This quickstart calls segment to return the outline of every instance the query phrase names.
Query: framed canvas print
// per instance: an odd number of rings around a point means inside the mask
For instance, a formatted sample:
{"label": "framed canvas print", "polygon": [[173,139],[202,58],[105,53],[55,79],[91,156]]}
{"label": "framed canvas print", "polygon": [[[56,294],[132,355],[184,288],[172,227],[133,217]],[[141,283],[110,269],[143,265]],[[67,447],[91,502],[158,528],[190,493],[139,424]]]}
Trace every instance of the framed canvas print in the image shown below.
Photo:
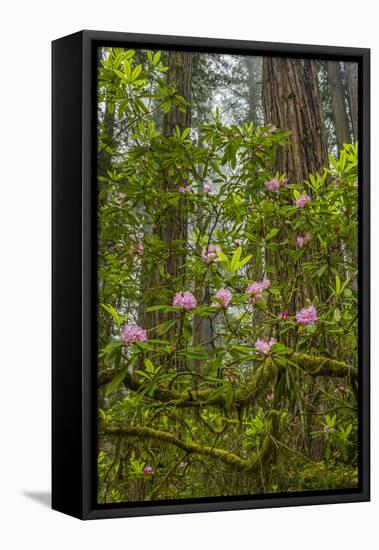
{"label": "framed canvas print", "polygon": [[53,41],[53,508],[83,519],[361,501],[369,500],[369,50],[363,49],[85,31]]}

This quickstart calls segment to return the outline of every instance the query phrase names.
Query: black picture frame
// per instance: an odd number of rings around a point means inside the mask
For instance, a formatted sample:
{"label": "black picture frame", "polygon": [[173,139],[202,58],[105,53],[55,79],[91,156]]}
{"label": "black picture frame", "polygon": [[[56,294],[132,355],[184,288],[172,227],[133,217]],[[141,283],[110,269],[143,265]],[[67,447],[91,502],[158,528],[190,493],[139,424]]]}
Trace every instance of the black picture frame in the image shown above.
{"label": "black picture frame", "polygon": [[[370,49],[258,42],[233,40],[120,33],[85,30],[52,42],[52,140],[53,226],[52,359],[52,508],[81,519],[113,518],[117,517],[307,505],[366,501],[370,499],[370,210]],[[358,62],[359,70],[359,168],[360,172],[359,203],[359,440],[360,447],[359,488],[352,490],[316,491],[307,493],[273,494],[242,497],[132,503],[101,506],[96,504],[96,268],[96,60],[95,49],[100,45],[184,50],[324,59]]]}

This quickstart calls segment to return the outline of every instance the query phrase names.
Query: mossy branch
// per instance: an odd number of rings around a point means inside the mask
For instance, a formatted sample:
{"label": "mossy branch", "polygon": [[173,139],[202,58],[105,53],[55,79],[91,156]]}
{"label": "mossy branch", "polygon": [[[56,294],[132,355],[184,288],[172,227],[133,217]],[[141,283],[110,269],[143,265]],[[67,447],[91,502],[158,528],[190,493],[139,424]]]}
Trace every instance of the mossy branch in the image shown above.
{"label": "mossy branch", "polygon": [[251,459],[246,459],[226,450],[207,446],[203,446],[194,442],[185,442],[172,433],[145,427],[111,427],[103,429],[101,435],[124,437],[135,437],[153,439],[165,443],[171,444],[185,451],[190,454],[193,453],[210,456],[215,459],[218,459],[237,470],[251,473],[258,472],[261,465],[270,455],[271,441],[269,434],[265,436],[261,447],[259,451],[255,453]]}
{"label": "mossy branch", "polygon": [[[349,377],[355,382],[358,378],[358,370],[341,361],[326,357],[313,356],[305,354],[293,353],[287,357],[309,376],[315,377],[319,376],[340,378]],[[215,399],[211,399],[214,389],[195,390],[191,389],[182,392],[178,392],[158,385],[151,398],[171,406],[182,407],[220,406],[225,407],[227,403],[227,392],[219,394]],[[233,404],[238,405],[253,400],[259,389],[263,387],[269,380],[275,369],[284,370],[294,368],[290,363],[284,366],[277,366],[270,360],[266,360],[254,372],[252,379],[242,387],[235,386]],[[138,391],[142,388],[140,382],[128,372],[122,382],[126,387],[134,391]],[[111,381],[115,374],[112,369],[99,374],[99,385],[101,386]]]}

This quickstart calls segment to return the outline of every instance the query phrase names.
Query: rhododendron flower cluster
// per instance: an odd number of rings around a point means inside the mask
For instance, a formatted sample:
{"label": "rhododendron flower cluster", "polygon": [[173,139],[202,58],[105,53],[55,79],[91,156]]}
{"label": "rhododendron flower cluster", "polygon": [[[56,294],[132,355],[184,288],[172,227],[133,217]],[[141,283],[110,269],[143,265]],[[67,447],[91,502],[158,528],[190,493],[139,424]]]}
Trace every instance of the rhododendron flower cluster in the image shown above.
{"label": "rhododendron flower cluster", "polygon": [[215,296],[222,302],[222,304],[218,303],[217,305],[220,307],[224,307],[227,308],[231,302],[232,300],[232,292],[229,290],[224,288],[220,288],[222,289],[218,290]]}
{"label": "rhododendron flower cluster", "polygon": [[259,339],[255,342],[255,348],[265,354],[269,353],[270,350],[273,345],[277,343],[277,340],[274,338],[270,338],[269,340],[265,340]]}
{"label": "rhododendron flower cluster", "polygon": [[248,285],[246,289],[246,293],[250,294],[252,298],[253,298],[258,301],[262,299],[262,297],[261,293],[269,288],[271,284],[270,280],[266,278],[265,277],[262,281],[254,282]]}
{"label": "rhododendron flower cluster", "polygon": [[278,178],[273,178],[270,180],[265,182],[265,186],[267,190],[272,191],[277,191],[281,188],[280,187],[284,186],[288,184],[288,177],[287,179],[286,177],[281,180],[276,179]]}
{"label": "rhododendron flower cluster", "polygon": [[324,426],[323,431],[325,433],[333,433],[335,431],[334,427],[326,426]]}
{"label": "rhododendron flower cluster", "polygon": [[179,187],[179,192],[182,193],[189,193],[191,192],[191,188],[187,185],[183,185]]}
{"label": "rhododendron flower cluster", "polygon": [[316,308],[312,305],[307,308],[303,308],[296,313],[296,319],[298,323],[305,326],[305,325],[309,325],[313,324],[318,320]]}
{"label": "rhododendron flower cluster", "polygon": [[175,295],[173,299],[173,305],[176,306],[180,306],[184,308],[186,310],[190,310],[196,308],[197,304],[197,300],[196,299],[192,293],[188,291],[184,292],[180,292]]}
{"label": "rhododendron flower cluster", "polygon": [[311,237],[309,234],[304,234],[306,235],[298,235],[296,239],[296,242],[299,247],[303,247],[304,245],[310,241]]}
{"label": "rhododendron flower cluster", "polygon": [[211,194],[213,191],[212,187],[208,185],[204,185],[203,189],[203,193],[206,194]]}
{"label": "rhododendron flower cluster", "polygon": [[268,130],[263,133],[264,136],[266,137],[272,134],[277,130],[276,126],[272,125]]}
{"label": "rhododendron flower cluster", "polygon": [[274,397],[274,395],[275,394],[271,393],[267,395],[266,398],[267,401],[273,401]]}
{"label": "rhododendron flower cluster", "polygon": [[214,263],[219,261],[217,253],[221,250],[219,246],[212,245],[208,245],[202,249],[202,253],[201,255],[204,262],[209,264]]}
{"label": "rhododendron flower cluster", "polygon": [[138,242],[136,246],[136,254],[141,255],[144,251],[144,245],[140,242]]}
{"label": "rhododendron flower cluster", "polygon": [[154,474],[154,469],[150,466],[145,466],[143,470],[143,473],[147,475],[151,475]]}
{"label": "rhododendron flower cluster", "polygon": [[288,310],[285,310],[281,312],[279,316],[282,319],[287,319],[289,315],[289,314]]}
{"label": "rhododendron flower cluster", "polygon": [[311,197],[308,195],[304,193],[296,200],[296,204],[295,202],[297,208],[303,208],[307,203],[311,201]]}
{"label": "rhododendron flower cluster", "polygon": [[267,190],[271,191],[275,191],[279,190],[280,186],[280,185],[279,181],[275,178],[265,182],[265,186]]}
{"label": "rhododendron flower cluster", "polygon": [[122,333],[122,338],[125,344],[131,344],[137,342],[142,342],[147,340],[147,332],[138,325],[134,324],[128,324],[123,327]]}

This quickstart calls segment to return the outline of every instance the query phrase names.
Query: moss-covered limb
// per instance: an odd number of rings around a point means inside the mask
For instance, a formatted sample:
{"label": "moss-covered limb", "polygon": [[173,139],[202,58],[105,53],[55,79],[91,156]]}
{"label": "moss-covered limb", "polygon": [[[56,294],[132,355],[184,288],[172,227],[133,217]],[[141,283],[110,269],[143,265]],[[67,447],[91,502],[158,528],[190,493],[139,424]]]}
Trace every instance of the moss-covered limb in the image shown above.
{"label": "moss-covered limb", "polygon": [[[213,399],[211,397],[216,389],[192,390],[187,390],[183,392],[178,392],[158,385],[151,398],[170,406],[181,407],[200,407],[208,405],[225,407],[227,403],[227,390]],[[358,370],[341,361],[326,357],[313,356],[305,354],[293,353],[287,357],[292,363],[296,363],[305,373],[311,376],[342,377],[350,377],[352,381],[356,381],[358,377]],[[277,367],[273,362],[266,359],[255,371],[250,382],[239,388],[235,385],[233,402],[237,405],[244,403],[253,399],[257,393],[269,380],[275,369],[281,369],[294,368],[290,365]],[[133,391],[139,391],[141,385],[139,381],[129,373],[126,373],[123,384]],[[114,370],[108,370],[100,373],[98,382],[100,386],[109,383],[115,375]]]}
{"label": "moss-covered limb", "polygon": [[308,374],[312,376],[343,377],[350,376],[352,380],[357,380],[358,376],[358,369],[351,366],[341,361],[326,357],[320,357],[303,354],[295,353],[290,356],[290,360],[297,364]]}
{"label": "moss-covered limb", "polygon": [[101,435],[124,437],[136,437],[152,439],[162,442],[171,444],[189,453],[194,453],[209,456],[222,461],[226,464],[238,470],[253,473],[259,470],[260,466],[269,456],[271,445],[271,439],[268,433],[264,438],[261,449],[250,459],[246,459],[239,456],[226,450],[207,446],[203,446],[194,442],[185,442],[172,433],[145,427],[115,427],[111,428],[105,428],[101,433]]}

